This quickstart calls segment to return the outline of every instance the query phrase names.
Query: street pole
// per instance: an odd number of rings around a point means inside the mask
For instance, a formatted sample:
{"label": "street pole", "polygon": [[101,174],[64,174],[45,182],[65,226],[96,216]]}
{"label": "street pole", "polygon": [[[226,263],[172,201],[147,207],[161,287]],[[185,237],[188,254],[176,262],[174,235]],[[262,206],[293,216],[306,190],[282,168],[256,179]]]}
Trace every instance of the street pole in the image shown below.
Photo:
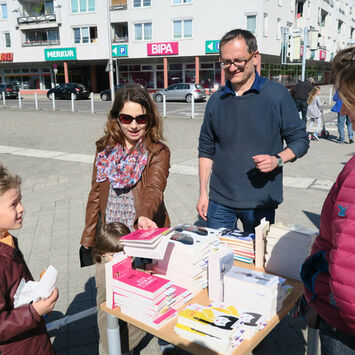
{"label": "street pole", "polygon": [[308,39],[308,29],[306,26],[304,29],[304,38],[303,49],[302,66],[302,81],[305,81],[306,62],[307,47]]}
{"label": "street pole", "polygon": [[107,20],[108,26],[108,40],[109,44],[108,48],[109,52],[109,73],[110,81],[111,99],[113,103],[114,97],[114,86],[113,67],[112,48],[112,41],[111,28],[110,9],[110,1],[112,0],[107,0],[107,16],[108,22]]}

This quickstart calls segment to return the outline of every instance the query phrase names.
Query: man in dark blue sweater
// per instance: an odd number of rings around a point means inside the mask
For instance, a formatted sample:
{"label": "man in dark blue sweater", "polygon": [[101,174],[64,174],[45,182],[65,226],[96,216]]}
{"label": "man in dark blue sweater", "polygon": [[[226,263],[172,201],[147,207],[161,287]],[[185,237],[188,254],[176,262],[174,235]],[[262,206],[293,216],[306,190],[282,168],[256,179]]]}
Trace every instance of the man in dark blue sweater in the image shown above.
{"label": "man in dark blue sweater", "polygon": [[[274,224],[275,210],[282,201],[282,165],[303,156],[308,150],[309,140],[303,123],[298,114],[295,103],[285,87],[259,76],[255,69],[259,56],[256,39],[248,30],[231,30],[220,40],[220,61],[227,78],[226,86],[212,95],[207,104],[199,139],[199,167],[200,195],[197,207],[199,215],[207,221],[207,226],[213,228],[225,227],[234,228],[239,217],[245,231],[252,232],[263,217]],[[208,183],[210,179],[210,189],[208,197]]]}

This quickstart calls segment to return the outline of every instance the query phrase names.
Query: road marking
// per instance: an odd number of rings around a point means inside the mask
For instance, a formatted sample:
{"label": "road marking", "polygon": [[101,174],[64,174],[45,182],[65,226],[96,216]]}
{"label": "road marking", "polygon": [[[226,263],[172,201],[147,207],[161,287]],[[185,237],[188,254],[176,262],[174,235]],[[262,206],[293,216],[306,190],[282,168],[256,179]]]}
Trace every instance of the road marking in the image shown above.
{"label": "road marking", "polygon": [[[44,150],[24,148],[23,147],[3,146],[0,145],[0,154],[9,154],[19,156],[66,161],[71,162],[77,162],[87,164],[92,164],[94,159],[94,155],[69,153],[64,152]],[[328,191],[331,187],[334,181],[303,177],[295,177],[283,176],[283,186],[285,187],[301,189],[311,189],[324,190]],[[198,169],[196,166],[179,164],[172,164],[170,170],[170,174],[186,175],[191,176],[198,176]]]}

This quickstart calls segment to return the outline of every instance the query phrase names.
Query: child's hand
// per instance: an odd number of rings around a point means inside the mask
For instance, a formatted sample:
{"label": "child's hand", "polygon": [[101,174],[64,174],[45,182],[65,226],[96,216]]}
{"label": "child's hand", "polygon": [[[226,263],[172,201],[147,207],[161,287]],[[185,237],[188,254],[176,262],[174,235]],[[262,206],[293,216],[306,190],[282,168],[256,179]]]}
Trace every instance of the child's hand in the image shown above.
{"label": "child's hand", "polygon": [[155,222],[148,218],[143,216],[142,216],[138,218],[138,229],[144,229],[157,228],[157,226]]}
{"label": "child's hand", "polygon": [[40,300],[32,304],[37,313],[41,316],[42,316],[51,312],[54,308],[54,307],[59,295],[58,289],[56,288],[55,288],[50,297],[45,300]]}

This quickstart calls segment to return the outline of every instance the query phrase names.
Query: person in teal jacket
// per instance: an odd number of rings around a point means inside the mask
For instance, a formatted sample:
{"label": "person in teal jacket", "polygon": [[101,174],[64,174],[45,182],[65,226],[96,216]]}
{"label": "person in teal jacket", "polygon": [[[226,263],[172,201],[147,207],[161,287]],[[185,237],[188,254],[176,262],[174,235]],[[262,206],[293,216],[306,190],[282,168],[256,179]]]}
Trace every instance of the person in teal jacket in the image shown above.
{"label": "person in teal jacket", "polygon": [[342,101],[338,94],[338,91],[336,91],[333,97],[333,101],[335,101],[335,103],[331,110],[332,112],[336,112],[338,116],[337,123],[339,136],[337,142],[337,143],[341,143],[343,144],[345,140],[345,132],[344,128],[345,124],[346,124],[348,132],[349,144],[353,144],[353,133],[351,121],[348,115],[343,115],[340,113],[342,105]]}

